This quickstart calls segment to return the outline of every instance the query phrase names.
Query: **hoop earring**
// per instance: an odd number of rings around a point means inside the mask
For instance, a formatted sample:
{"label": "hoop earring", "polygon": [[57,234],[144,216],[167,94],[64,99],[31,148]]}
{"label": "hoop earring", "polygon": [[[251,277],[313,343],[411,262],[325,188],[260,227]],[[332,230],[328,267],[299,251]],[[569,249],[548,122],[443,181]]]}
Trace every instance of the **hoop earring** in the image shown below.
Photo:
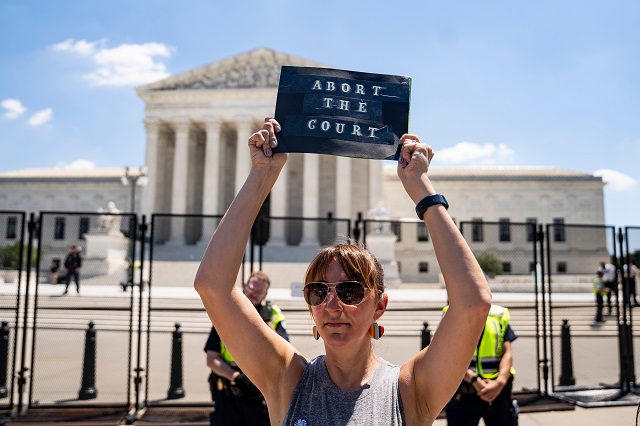
{"label": "hoop earring", "polygon": [[315,340],[317,341],[320,337],[320,335],[318,331],[316,326],[314,325],[312,329],[312,333]]}
{"label": "hoop earring", "polygon": [[375,322],[370,326],[369,333],[369,334],[373,339],[378,340],[384,335],[384,327],[377,324],[377,322]]}

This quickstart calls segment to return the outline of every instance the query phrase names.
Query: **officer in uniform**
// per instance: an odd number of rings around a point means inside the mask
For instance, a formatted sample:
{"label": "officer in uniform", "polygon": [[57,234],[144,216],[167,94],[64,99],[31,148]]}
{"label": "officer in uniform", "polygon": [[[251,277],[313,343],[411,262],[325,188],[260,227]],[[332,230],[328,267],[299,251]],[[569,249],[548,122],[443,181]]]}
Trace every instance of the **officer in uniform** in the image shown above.
{"label": "officer in uniform", "polygon": [[[222,426],[228,425],[265,426],[270,425],[266,404],[263,397],[257,388],[238,367],[233,358],[224,345],[213,326],[205,347],[207,365],[211,370],[209,380],[212,397],[215,409],[211,416],[211,425]],[[243,292],[252,302],[264,320],[268,324],[282,337],[288,341],[289,337],[284,326],[284,316],[279,308],[274,304],[265,300],[270,283],[269,277],[261,272],[253,272],[243,287]]]}
{"label": "officer in uniform", "polygon": [[[451,426],[478,426],[480,418],[483,418],[486,426],[506,426],[517,425],[518,410],[516,402],[511,400],[511,393],[514,370],[512,366],[513,362],[511,342],[518,338],[509,325],[509,309],[492,304],[486,323],[469,367],[456,393],[446,407],[447,423]],[[443,310],[446,314],[447,307]]]}
{"label": "officer in uniform", "polygon": [[603,276],[603,272],[599,270],[596,273],[597,277],[593,279],[593,292],[596,297],[596,311],[595,322],[603,322],[603,315],[604,297],[610,290],[604,283],[602,278]]}

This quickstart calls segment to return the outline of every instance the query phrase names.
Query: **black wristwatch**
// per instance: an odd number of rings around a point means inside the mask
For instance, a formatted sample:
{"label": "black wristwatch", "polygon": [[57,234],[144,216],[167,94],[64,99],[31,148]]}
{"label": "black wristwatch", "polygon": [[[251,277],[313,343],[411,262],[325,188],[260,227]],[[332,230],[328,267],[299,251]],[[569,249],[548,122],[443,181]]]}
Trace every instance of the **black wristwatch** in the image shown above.
{"label": "black wristwatch", "polygon": [[475,375],[470,379],[469,383],[472,384],[473,384],[478,380],[478,376],[476,375]]}
{"label": "black wristwatch", "polygon": [[445,197],[441,194],[433,194],[424,198],[417,204],[415,209],[417,215],[419,219],[423,220],[424,214],[429,207],[438,204],[442,204],[447,209],[450,207]]}

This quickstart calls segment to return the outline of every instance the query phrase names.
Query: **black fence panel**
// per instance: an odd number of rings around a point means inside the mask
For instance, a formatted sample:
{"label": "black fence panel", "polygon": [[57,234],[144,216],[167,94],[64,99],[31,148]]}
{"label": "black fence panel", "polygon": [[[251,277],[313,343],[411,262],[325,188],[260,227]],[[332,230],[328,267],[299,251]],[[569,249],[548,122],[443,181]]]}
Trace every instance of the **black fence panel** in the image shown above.
{"label": "black fence panel", "polygon": [[[211,406],[211,400],[204,347],[212,324],[193,286],[194,278],[205,250],[222,216],[180,215],[153,214],[151,220],[151,231],[149,245],[149,265],[148,288],[145,292],[146,315],[142,329],[146,343],[142,347],[146,380],[143,391],[142,405],[156,409],[166,409],[165,413],[177,416],[180,409],[189,406]],[[250,272],[248,262],[243,261],[238,271],[237,286]],[[177,412],[171,412],[174,406]]]}
{"label": "black fence panel", "polygon": [[[28,312],[32,338],[26,350],[31,354],[31,379],[28,399],[30,408],[111,406],[127,408],[131,401],[131,365],[134,304],[138,303],[129,289],[138,266],[139,255],[136,244],[137,218],[132,214],[95,213],[41,212],[38,224],[37,258],[33,294],[33,313]],[[74,251],[80,256],[81,264],[69,254]]]}
{"label": "black fence panel", "polygon": [[[538,392],[542,389],[540,370],[537,366],[542,356],[543,350],[540,337],[543,327],[540,319],[540,272],[535,223],[495,222],[460,222],[460,230],[486,275],[490,287],[494,294],[505,292],[519,293],[518,302],[507,307],[511,313],[510,326],[519,337],[513,344],[515,376],[514,381],[514,391]],[[501,305],[499,298],[495,303]]]}
{"label": "black fence panel", "polygon": [[26,216],[24,212],[6,211],[0,211],[0,353],[0,409],[11,409],[14,404],[15,388],[17,373],[17,352],[19,335],[21,330],[20,323],[21,306],[20,291],[24,276],[25,252],[25,244]]}
{"label": "black fence panel", "polygon": [[[623,267],[623,277],[626,281],[626,286],[628,297],[629,309],[633,314],[639,310],[640,298],[637,294],[640,277],[639,269],[640,267],[640,227],[626,227],[624,230],[624,251],[625,255]],[[632,333],[630,349],[633,357],[633,370],[629,372],[629,378],[631,382],[635,384],[636,380],[636,375],[640,370],[639,358],[640,350],[640,337]],[[629,315],[629,326],[632,331],[634,320],[633,315]]]}
{"label": "black fence panel", "polygon": [[[621,302],[616,295],[620,294],[617,287],[611,292],[611,311],[609,311],[605,300],[604,323],[595,322],[596,312],[596,303],[593,291],[593,281],[601,262],[618,264],[618,255],[615,228],[608,226],[557,224],[546,225],[546,274],[545,279],[549,293],[549,310],[547,314],[550,334],[550,377],[553,392],[564,392],[579,389],[616,389],[621,387],[621,354],[619,317]],[[565,344],[565,349],[570,346],[572,366],[575,383],[563,382],[563,360],[567,366],[568,356],[567,351],[563,350],[562,333],[564,320],[570,327],[570,345]],[[573,293],[570,302],[563,301],[563,294]]]}

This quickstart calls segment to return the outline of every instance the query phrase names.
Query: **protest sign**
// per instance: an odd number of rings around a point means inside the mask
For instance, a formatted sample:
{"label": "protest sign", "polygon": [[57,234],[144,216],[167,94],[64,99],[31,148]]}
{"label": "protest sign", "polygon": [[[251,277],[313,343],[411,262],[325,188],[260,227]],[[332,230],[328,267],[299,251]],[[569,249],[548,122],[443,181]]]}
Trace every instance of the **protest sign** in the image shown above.
{"label": "protest sign", "polygon": [[324,68],[282,66],[276,104],[275,117],[283,127],[283,131],[277,135],[279,144],[273,152],[313,153],[372,159],[398,159],[398,141],[403,134],[408,132],[409,106],[411,77],[367,73]]}

